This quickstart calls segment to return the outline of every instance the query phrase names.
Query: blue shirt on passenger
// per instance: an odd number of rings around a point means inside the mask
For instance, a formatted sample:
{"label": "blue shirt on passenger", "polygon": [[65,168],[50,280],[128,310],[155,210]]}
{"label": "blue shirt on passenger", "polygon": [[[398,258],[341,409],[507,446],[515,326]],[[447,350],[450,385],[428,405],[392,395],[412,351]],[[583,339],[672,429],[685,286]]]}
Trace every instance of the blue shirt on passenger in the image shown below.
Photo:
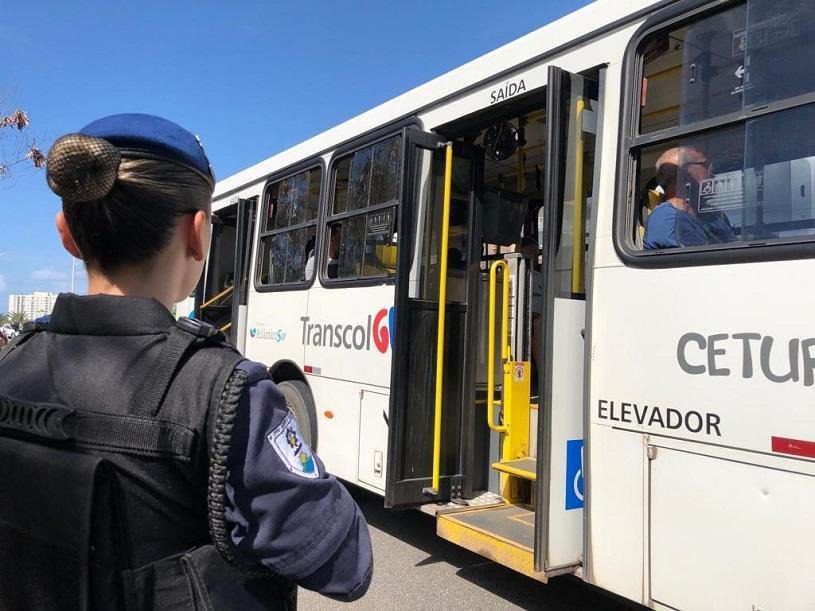
{"label": "blue shirt on passenger", "polygon": [[245,361],[238,366],[250,376],[236,413],[228,462],[226,519],[231,526],[231,538],[239,554],[258,561],[276,573],[292,580],[304,587],[341,600],[355,600],[366,592],[372,576],[373,561],[370,536],[365,520],[356,504],[342,484],[326,472],[324,465],[303,440],[294,417],[287,407],[285,398],[269,378],[266,367],[260,363]]}
{"label": "blue shirt on passenger", "polygon": [[663,202],[652,211],[647,220],[644,241],[644,249],[657,249],[725,243],[735,241],[737,237],[726,215],[719,211],[702,213],[693,215],[676,208],[668,202]]}

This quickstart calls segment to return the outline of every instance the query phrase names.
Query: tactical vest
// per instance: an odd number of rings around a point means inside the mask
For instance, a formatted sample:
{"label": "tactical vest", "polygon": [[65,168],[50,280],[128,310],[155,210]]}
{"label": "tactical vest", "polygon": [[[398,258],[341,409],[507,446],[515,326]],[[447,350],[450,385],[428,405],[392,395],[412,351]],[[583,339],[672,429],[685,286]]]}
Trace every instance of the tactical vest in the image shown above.
{"label": "tactical vest", "polygon": [[[0,353],[0,609],[58,609],[295,609],[295,586],[261,567],[242,564],[232,555],[224,513],[226,466],[232,424],[247,376],[236,366],[242,358],[213,327],[183,318],[174,325],[171,317],[164,331],[129,321],[125,334],[119,325],[102,323],[93,333],[51,332],[41,326],[32,326]],[[66,299],[122,299],[101,297],[80,298],[67,295]]]}

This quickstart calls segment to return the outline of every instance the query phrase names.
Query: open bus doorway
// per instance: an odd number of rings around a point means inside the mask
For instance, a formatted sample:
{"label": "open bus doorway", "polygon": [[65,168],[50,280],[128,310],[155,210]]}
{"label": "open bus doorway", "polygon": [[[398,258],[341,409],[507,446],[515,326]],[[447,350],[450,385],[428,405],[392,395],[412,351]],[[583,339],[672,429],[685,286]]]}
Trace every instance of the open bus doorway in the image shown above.
{"label": "open bus doorway", "polygon": [[250,279],[249,265],[251,257],[251,243],[256,217],[257,198],[239,199],[234,203],[212,213],[212,238],[206,268],[195,294],[195,316],[221,330],[230,337],[239,349],[243,350],[245,338],[247,293]]}
{"label": "open bus doorway", "polygon": [[[470,408],[476,415],[473,419],[473,453],[471,503],[508,501],[531,508],[535,474],[539,374],[542,363],[536,344],[542,343],[540,322],[542,313],[541,232],[537,220],[542,206],[546,155],[546,90],[539,90],[446,128],[445,132],[481,148],[484,158],[482,179],[475,189],[480,195],[477,211],[479,225],[473,228],[473,238],[479,245],[475,298],[478,308],[478,323],[468,341],[474,344],[474,401]],[[514,390],[509,387],[504,370],[513,366]],[[506,430],[511,420],[515,432],[511,440]]]}
{"label": "open bus doorway", "polygon": [[[550,85],[439,128],[440,136],[414,135],[420,153],[412,156],[414,191],[405,214],[412,224],[399,230],[409,253],[403,253],[397,288],[397,337],[411,337],[408,346],[396,342],[391,411],[391,440],[386,505],[424,504],[430,512],[438,512],[438,534],[540,579],[576,566],[582,550],[582,510],[582,471],[580,461],[582,443],[587,229],[591,217],[598,81],[550,68]],[[448,173],[450,190],[446,226],[443,213]],[[401,370],[410,371],[410,383],[398,377]],[[572,474],[575,485],[567,491],[566,482]]]}

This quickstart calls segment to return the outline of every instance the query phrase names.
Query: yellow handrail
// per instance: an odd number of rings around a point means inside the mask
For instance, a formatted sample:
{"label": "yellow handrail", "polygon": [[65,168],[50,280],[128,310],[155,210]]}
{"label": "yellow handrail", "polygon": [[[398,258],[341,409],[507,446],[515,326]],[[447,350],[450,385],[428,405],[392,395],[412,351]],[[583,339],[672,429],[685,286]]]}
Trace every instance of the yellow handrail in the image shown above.
{"label": "yellow handrail", "polygon": [[444,350],[447,278],[447,258],[451,193],[452,179],[453,147],[452,143],[446,143],[442,225],[441,229],[440,276],[439,287],[437,341],[435,398],[433,456],[433,465],[431,491],[433,495],[438,495],[440,482],[441,440],[442,410],[444,367]]}
{"label": "yellow handrail", "polygon": [[576,140],[574,188],[575,201],[573,231],[572,274],[571,293],[576,294],[584,293],[584,269],[585,265],[584,252],[585,230],[583,184],[583,164],[584,160],[583,133],[583,115],[585,104],[583,99],[578,99],[575,106],[576,128]]}
{"label": "yellow handrail", "polygon": [[509,432],[509,424],[506,419],[503,425],[496,425],[494,419],[494,410],[495,406],[494,395],[494,382],[495,374],[494,370],[495,352],[495,302],[497,291],[497,270],[502,267],[503,275],[502,312],[501,355],[503,367],[510,359],[510,349],[507,339],[507,334],[509,314],[509,296],[508,265],[505,260],[496,260],[490,268],[488,324],[487,387],[487,419],[489,428],[495,432]]}
{"label": "yellow handrail", "polygon": [[211,305],[234,290],[234,285],[229,287],[205,303],[200,306],[201,310]]}
{"label": "yellow handrail", "polygon": [[221,332],[225,332],[232,328],[232,322],[230,322],[226,324],[219,329]]}

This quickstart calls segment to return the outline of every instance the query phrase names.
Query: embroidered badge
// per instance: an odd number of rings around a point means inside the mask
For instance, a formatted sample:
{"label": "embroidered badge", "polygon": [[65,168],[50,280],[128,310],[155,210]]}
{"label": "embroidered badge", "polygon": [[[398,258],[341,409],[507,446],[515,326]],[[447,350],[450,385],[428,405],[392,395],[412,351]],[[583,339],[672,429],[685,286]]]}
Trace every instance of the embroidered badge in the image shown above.
{"label": "embroidered badge", "polygon": [[281,460],[290,472],[305,478],[318,478],[319,472],[312,451],[304,441],[298,429],[295,416],[290,412],[278,426],[267,435],[267,439]]}

